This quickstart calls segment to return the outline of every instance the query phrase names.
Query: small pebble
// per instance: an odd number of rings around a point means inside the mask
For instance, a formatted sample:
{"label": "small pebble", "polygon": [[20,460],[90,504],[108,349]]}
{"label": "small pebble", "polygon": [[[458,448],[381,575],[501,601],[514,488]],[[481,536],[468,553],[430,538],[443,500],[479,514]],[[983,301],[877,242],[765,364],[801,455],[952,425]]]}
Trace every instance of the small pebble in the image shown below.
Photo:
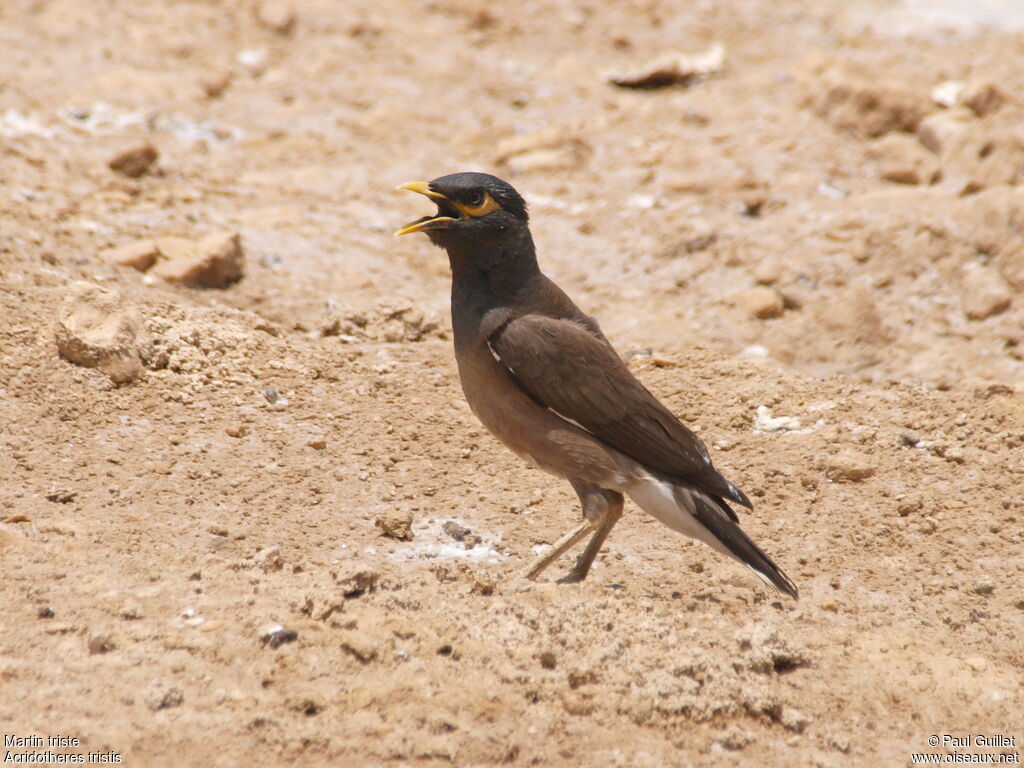
{"label": "small pebble", "polygon": [[96,635],[89,638],[88,643],[88,649],[90,654],[105,654],[115,649],[116,645],[112,638],[108,635]]}
{"label": "small pebble", "polygon": [[149,143],[145,143],[125,150],[119,153],[108,162],[108,167],[114,171],[130,178],[137,178],[146,173],[159,156],[158,150]]}
{"label": "small pebble", "polygon": [[471,593],[483,596],[489,596],[495,593],[496,585],[495,581],[490,575],[484,574],[477,577],[471,589]]}
{"label": "small pebble", "polygon": [[470,529],[453,521],[446,521],[442,527],[443,531],[456,541],[460,542],[464,542],[467,536],[472,533]]}
{"label": "small pebble", "polygon": [[875,474],[876,468],[870,457],[850,449],[845,449],[835,456],[828,457],[825,462],[825,474],[828,479],[840,483],[858,483],[871,477]]}
{"label": "small pebble", "polygon": [[291,6],[283,2],[278,2],[274,0],[264,0],[258,4],[256,11],[258,21],[265,28],[283,36],[290,34],[294,29],[296,18],[295,12]]}
{"label": "small pebble", "polygon": [[791,707],[784,707],[781,714],[780,721],[785,729],[795,733],[802,733],[812,720],[799,711]]}
{"label": "small pebble", "polygon": [[898,441],[901,446],[910,447],[915,447],[921,440],[920,436],[914,432],[909,430],[901,430],[898,436]]}
{"label": "small pebble", "polygon": [[260,551],[256,554],[254,559],[256,564],[265,572],[276,572],[282,570],[284,562],[278,546],[270,546]]}
{"label": "small pebble", "polygon": [[989,579],[983,579],[975,584],[972,591],[976,594],[985,596],[990,595],[994,592],[995,586],[994,582]]}
{"label": "small pebble", "polygon": [[715,740],[720,746],[729,751],[740,751],[755,741],[754,736],[746,730],[734,725],[727,730]]}
{"label": "small pebble", "polygon": [[184,695],[180,688],[168,686],[156,681],[147,692],[144,701],[151,710],[155,711],[172,708],[179,706],[184,702]]}
{"label": "small pebble", "polygon": [[276,649],[284,644],[294,642],[298,637],[298,632],[294,630],[286,628],[283,625],[275,624],[264,629],[260,636],[261,645],[267,646],[272,649]]}
{"label": "small pebble", "polygon": [[402,541],[409,541],[413,539],[412,526],[412,514],[410,510],[390,509],[380,513],[374,524],[381,529],[385,536]]}
{"label": "small pebble", "polygon": [[784,304],[782,296],[773,288],[762,286],[758,286],[736,295],[733,298],[737,305],[746,313],[758,319],[768,319],[778,317],[784,312]]}
{"label": "small pebble", "polygon": [[266,50],[262,49],[247,49],[239,52],[236,57],[236,61],[249,72],[252,77],[258,77],[264,73],[268,65],[268,54]]}

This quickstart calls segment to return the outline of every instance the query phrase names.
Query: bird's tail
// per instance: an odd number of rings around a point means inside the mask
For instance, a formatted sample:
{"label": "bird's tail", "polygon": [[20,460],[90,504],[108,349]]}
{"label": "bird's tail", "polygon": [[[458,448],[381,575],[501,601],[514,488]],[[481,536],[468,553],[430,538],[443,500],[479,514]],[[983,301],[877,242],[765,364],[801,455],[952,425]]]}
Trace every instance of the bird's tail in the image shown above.
{"label": "bird's tail", "polygon": [[734,520],[735,516],[725,501],[667,480],[652,477],[625,490],[631,499],[647,512],[672,529],[702,541],[718,551],[734,558],[747,566],[764,582],[775,589],[797,599],[798,589],[791,579],[775,564],[769,556],[748,537]]}

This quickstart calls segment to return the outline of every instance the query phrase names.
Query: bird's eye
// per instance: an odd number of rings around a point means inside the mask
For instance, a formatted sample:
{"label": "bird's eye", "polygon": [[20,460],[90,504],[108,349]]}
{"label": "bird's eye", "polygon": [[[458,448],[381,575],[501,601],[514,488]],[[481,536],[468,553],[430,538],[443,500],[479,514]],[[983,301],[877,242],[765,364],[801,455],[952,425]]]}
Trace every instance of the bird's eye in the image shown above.
{"label": "bird's eye", "polygon": [[465,215],[475,218],[481,217],[501,208],[500,204],[486,191],[474,191],[466,194],[456,205]]}

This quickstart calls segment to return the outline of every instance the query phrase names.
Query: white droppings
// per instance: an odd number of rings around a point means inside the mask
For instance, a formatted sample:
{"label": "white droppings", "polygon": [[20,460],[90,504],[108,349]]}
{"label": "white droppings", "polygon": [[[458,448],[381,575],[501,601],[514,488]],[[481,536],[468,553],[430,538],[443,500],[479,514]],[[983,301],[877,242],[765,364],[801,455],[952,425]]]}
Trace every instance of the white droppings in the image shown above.
{"label": "white droppings", "polygon": [[774,417],[767,406],[762,405],[757,408],[755,419],[754,430],[757,432],[767,433],[788,432],[800,430],[802,425],[799,419],[795,417],[786,416]]}

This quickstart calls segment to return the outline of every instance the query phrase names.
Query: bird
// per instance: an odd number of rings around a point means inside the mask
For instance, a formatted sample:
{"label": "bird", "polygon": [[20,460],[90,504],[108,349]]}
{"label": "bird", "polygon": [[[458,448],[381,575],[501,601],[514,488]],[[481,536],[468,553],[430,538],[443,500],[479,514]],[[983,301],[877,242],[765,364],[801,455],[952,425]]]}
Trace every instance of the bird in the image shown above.
{"label": "bird", "polygon": [[666,526],[746,565],[767,585],[797,600],[798,587],[741,528],[732,504],[752,508],[749,498],[714,467],[706,445],[635,377],[592,317],[588,316],[540,269],[524,198],[507,182],[484,172],[460,172],[397,187],[427,196],[438,209],[398,229],[395,234],[425,233],[433,244],[447,251],[451,274],[451,312],[455,357],[463,391],[473,413],[500,442],[530,464],[569,481],[579,499],[583,520],[532,562],[522,575],[532,580],[585,537],[591,537],[562,582],[584,581],[594,560],[623,513],[625,496]]}

